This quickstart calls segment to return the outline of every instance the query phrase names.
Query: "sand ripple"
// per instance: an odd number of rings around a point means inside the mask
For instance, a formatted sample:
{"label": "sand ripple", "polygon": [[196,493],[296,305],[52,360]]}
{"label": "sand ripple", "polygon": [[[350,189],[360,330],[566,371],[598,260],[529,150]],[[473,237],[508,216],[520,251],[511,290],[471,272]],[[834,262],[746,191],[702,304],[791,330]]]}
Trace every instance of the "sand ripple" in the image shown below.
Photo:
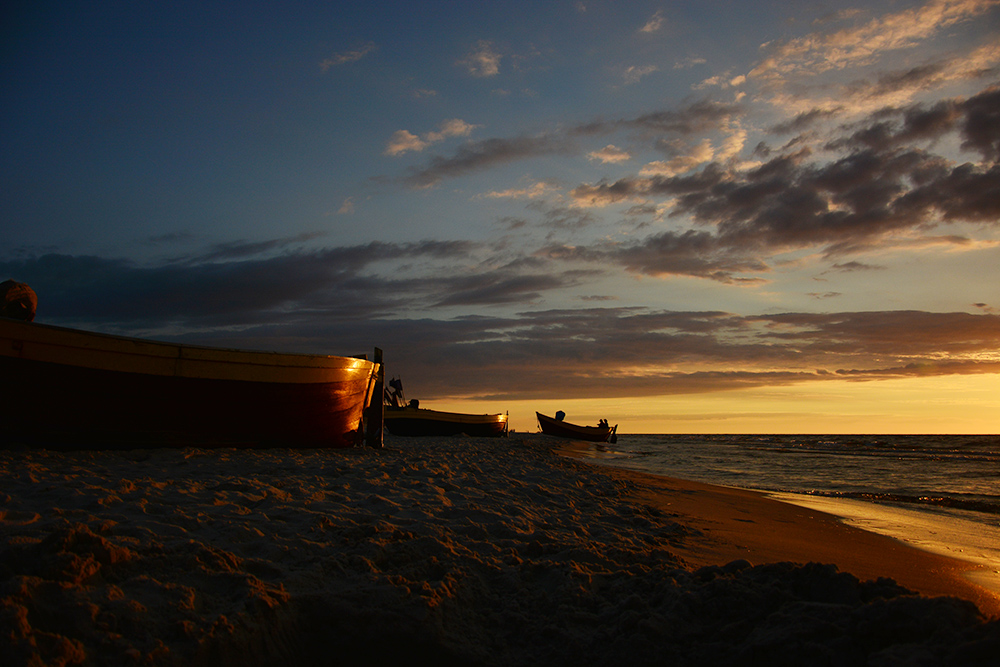
{"label": "sand ripple", "polygon": [[681,519],[634,501],[630,482],[549,452],[545,439],[389,439],[385,450],[137,450],[126,452],[0,450],[0,650],[9,665],[131,664],[174,665],[355,664],[415,659],[449,665],[991,664],[1000,649],[1000,622],[985,623],[973,604],[952,598],[915,598],[889,580],[863,582],[828,565],[783,563],[753,566],[743,560],[691,572],[671,549],[697,536]]}

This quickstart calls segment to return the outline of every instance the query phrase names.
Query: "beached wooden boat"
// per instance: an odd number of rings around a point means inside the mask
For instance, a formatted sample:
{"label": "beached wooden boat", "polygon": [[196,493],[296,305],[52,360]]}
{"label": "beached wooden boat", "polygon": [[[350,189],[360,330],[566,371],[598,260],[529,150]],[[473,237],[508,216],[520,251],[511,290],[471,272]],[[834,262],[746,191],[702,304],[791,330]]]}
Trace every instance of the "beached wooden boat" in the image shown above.
{"label": "beached wooden boat", "polygon": [[391,434],[405,436],[448,436],[462,434],[477,437],[502,437],[507,435],[508,414],[471,414],[447,412],[408,406],[402,408],[386,406],[383,415],[385,427]]}
{"label": "beached wooden boat", "polygon": [[[375,391],[381,394],[379,364],[364,358],[289,354],[191,346],[106,335],[0,317],[0,374],[5,390],[0,402],[0,443],[39,442],[53,448],[163,446],[245,446],[348,447],[362,442],[364,413]],[[377,437],[381,438],[381,405],[379,401]]]}
{"label": "beached wooden boat", "polygon": [[383,397],[384,406],[383,421],[386,429],[393,435],[410,436],[447,436],[463,434],[478,437],[499,437],[506,436],[508,432],[508,414],[472,414],[448,412],[420,408],[417,400],[406,401],[401,380],[394,377],[385,385]]}
{"label": "beached wooden boat", "polygon": [[548,435],[594,442],[616,442],[617,438],[616,434],[617,426],[611,427],[605,422],[598,426],[580,426],[536,412],[537,419],[543,433]]}

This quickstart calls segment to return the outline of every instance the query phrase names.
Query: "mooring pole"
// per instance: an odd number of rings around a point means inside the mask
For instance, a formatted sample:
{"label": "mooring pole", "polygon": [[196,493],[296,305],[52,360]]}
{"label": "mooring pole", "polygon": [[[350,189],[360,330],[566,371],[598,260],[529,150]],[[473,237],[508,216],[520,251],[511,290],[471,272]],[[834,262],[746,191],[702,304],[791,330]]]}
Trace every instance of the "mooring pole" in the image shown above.
{"label": "mooring pole", "polygon": [[370,447],[377,448],[383,448],[384,389],[384,378],[383,351],[376,347],[373,356],[373,360],[378,366],[376,373],[376,378],[369,406],[365,411],[365,444]]}

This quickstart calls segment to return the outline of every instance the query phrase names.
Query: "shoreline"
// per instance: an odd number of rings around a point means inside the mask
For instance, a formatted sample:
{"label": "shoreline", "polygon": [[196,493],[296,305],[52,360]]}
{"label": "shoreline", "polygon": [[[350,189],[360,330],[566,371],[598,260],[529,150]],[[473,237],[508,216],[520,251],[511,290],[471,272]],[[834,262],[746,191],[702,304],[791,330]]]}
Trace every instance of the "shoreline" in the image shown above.
{"label": "shoreline", "polygon": [[914,508],[877,504],[851,499],[790,493],[766,492],[768,496],[780,501],[810,508],[836,516],[841,521],[866,531],[884,535],[920,550],[967,563],[971,567],[961,575],[1000,601],[1000,558],[995,557],[1000,546],[1000,529],[975,524],[979,541],[975,544],[958,544],[948,538],[949,527],[957,522],[970,523],[966,519],[955,517],[948,518]]}
{"label": "shoreline", "polygon": [[[682,521],[703,530],[707,538],[699,546],[678,546],[677,551],[696,566],[717,565],[740,557],[755,564],[785,561],[831,563],[861,579],[890,578],[905,587],[927,596],[951,595],[974,602],[986,617],[1000,618],[1000,577],[986,563],[906,541],[884,531],[878,531],[854,524],[850,512],[837,513],[844,508],[839,499],[745,489],[692,481],[600,464],[592,464],[617,476],[635,481],[642,489],[637,493],[642,500],[674,514]],[[554,450],[562,455],[584,461],[595,457],[589,455],[591,443],[568,441]]]}

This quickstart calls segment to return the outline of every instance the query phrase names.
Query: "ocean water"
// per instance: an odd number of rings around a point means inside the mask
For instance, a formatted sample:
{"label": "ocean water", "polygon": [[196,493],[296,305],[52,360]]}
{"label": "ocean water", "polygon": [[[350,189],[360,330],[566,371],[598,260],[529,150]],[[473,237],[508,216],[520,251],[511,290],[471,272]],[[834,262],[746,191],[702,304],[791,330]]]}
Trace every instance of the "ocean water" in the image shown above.
{"label": "ocean water", "polygon": [[622,434],[616,444],[593,445],[588,453],[595,462],[623,468],[727,486],[761,490],[778,499],[818,509],[843,518],[848,523],[895,538],[924,549],[976,563],[982,569],[972,577],[980,584],[1000,593],[1000,436],[992,435],[630,435]]}

